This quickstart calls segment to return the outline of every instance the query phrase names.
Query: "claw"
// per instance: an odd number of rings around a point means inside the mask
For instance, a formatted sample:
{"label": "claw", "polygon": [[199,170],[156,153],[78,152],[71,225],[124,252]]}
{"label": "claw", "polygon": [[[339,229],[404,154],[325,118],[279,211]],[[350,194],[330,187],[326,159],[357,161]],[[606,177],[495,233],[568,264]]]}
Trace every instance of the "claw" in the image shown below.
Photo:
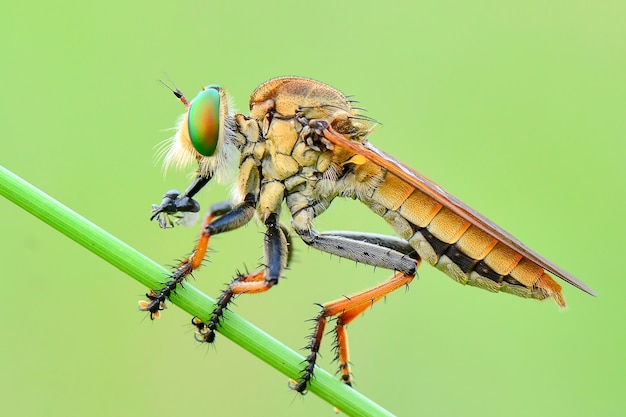
{"label": "claw", "polygon": [[142,300],[138,301],[138,307],[140,311],[145,311],[150,313],[150,317],[152,320],[160,318],[160,311],[161,311],[167,308],[167,306],[164,301],[159,301],[159,296],[154,290],[150,290],[146,295],[149,301]]}
{"label": "claw", "polygon": [[158,224],[160,228],[164,229],[169,228],[174,228],[174,223],[170,216],[166,213],[160,210],[159,206],[153,204],[153,214],[149,220],[154,220],[156,219]]}
{"label": "claw", "polygon": [[139,300],[138,303],[139,307],[138,307],[140,311],[145,311],[150,313],[150,316],[151,320],[158,319],[160,318],[160,310],[164,309],[165,308],[165,304],[163,303],[159,303],[161,304],[158,309],[154,310],[156,311],[151,311],[153,307],[152,306],[153,303],[151,301]]}
{"label": "claw", "polygon": [[209,326],[205,323],[198,317],[194,317],[191,321],[194,326],[198,329],[194,335],[195,340],[201,343],[213,343],[215,339],[215,332],[209,328]]}
{"label": "claw", "polygon": [[302,395],[304,395],[308,394],[308,390],[306,389],[306,385],[307,385],[306,381],[297,381],[291,378],[288,382],[288,387],[291,389],[296,391]]}

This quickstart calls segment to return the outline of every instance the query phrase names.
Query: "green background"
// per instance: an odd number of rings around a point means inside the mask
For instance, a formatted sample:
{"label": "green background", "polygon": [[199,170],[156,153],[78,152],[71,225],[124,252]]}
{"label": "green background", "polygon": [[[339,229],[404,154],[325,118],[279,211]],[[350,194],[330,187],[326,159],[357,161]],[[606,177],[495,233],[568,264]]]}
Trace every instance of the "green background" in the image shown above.
{"label": "green background", "polygon": [[[356,388],[398,415],[443,416],[623,416],[626,412],[626,339],[623,260],[625,246],[626,34],[624,1],[487,2],[368,2],[335,0],[311,2],[70,2],[3,2],[0,7],[1,83],[0,163],[162,264],[170,264],[191,250],[198,229],[161,230],[148,221],[151,203],[157,203],[166,189],[187,187],[190,172],[171,172],[165,179],[154,151],[184,108],[157,81],[166,72],[191,99],[203,84],[219,83],[230,91],[242,112],[254,87],[276,75],[301,75],[321,80],[356,98],[369,115],[383,123],[369,140],[422,172],[600,292],[595,299],[565,284],[568,308],[462,287],[425,264],[408,292],[394,293],[349,327]],[[0,199],[0,415],[13,416],[333,415],[330,406],[312,395],[301,397],[288,390],[286,378],[221,336],[213,348],[194,343],[188,315],[173,307],[154,323],[135,310],[145,288],[4,199]],[[238,298],[235,311],[295,349],[303,346],[318,303],[379,283],[391,273],[318,253],[297,240],[294,261],[281,284],[267,294]],[[215,297],[237,269],[258,267],[261,257],[261,228],[254,225],[213,239],[210,263],[196,274],[195,285]],[[319,230],[344,229],[390,233],[385,223],[355,201],[338,201],[316,222]],[[204,207],[228,197],[229,187],[212,183],[199,198]],[[320,366],[334,371],[328,338]]]}

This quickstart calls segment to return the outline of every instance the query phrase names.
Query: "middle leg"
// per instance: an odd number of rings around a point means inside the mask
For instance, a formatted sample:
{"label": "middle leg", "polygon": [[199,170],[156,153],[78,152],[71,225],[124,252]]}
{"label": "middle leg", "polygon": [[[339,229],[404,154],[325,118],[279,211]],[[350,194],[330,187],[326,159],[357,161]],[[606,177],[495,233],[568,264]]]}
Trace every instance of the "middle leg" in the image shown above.
{"label": "middle leg", "polygon": [[192,323],[198,330],[195,336],[198,341],[212,343],[215,338],[215,333],[221,322],[225,310],[236,295],[244,293],[256,293],[265,292],[278,283],[279,278],[288,264],[290,255],[290,239],[286,228],[278,222],[278,214],[272,212],[265,222],[267,228],[264,239],[264,256],[265,266],[263,270],[248,274],[238,274],[217,300],[216,305],[209,318],[205,323],[198,317],[192,318]]}

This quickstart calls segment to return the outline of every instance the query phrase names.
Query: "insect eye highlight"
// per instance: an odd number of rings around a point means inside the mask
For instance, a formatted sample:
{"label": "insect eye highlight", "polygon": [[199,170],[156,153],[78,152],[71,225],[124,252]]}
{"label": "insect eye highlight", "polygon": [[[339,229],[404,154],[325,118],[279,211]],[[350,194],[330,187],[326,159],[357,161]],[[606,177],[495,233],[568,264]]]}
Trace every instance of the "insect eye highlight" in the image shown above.
{"label": "insect eye highlight", "polygon": [[220,125],[220,93],[216,87],[209,87],[198,94],[191,103],[188,116],[188,128],[189,136],[193,145],[197,152],[204,156],[212,156],[215,152],[218,145]]}

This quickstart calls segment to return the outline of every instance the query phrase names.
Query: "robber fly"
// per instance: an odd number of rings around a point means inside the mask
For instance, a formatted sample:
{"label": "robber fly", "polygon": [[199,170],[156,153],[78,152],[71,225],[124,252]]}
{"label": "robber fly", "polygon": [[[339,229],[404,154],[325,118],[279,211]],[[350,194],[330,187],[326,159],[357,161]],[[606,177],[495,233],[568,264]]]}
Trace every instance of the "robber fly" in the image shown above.
{"label": "robber fly", "polygon": [[[192,322],[197,328],[196,338],[203,342],[213,342],[225,309],[237,294],[264,292],[276,285],[289,262],[290,243],[289,230],[293,231],[309,246],[334,255],[393,271],[392,277],[373,288],[323,304],[307,347],[310,352],[299,380],[289,383],[292,389],[304,394],[311,380],[327,320],[335,318],[335,332],[341,381],[351,384],[346,326],[374,303],[393,291],[411,283],[422,260],[434,266],[459,283],[534,299],[552,298],[561,307],[566,306],[560,286],[548,272],[591,295],[596,293],[581,281],[528,248],[512,236],[416,171],[374,147],[367,139],[374,124],[358,112],[341,92],[318,81],[299,77],[281,77],[267,81],[256,89],[250,98],[250,115],[233,112],[228,94],[217,85],[206,86],[190,103],[177,88],[172,91],[187,108],[165,158],[165,166],[183,167],[194,162],[198,164],[195,178],[185,192],[167,191],[160,205],[153,205],[152,218],[165,228],[173,224],[173,218],[199,212],[200,206],[193,198],[212,178],[222,176],[237,159],[239,168],[235,195],[233,200],[211,206],[204,220],[199,239],[191,254],[175,267],[168,282],[158,291],[151,291],[139,307],[153,318],[158,317],[169,296],[204,260],[211,236],[239,228],[255,218],[265,225],[263,270],[247,274],[238,274],[219,299],[207,322],[195,317]],[[343,231],[319,232],[314,227],[314,219],[328,209],[337,196],[360,201],[387,221],[399,236]],[[290,229],[278,221],[284,205],[292,216]]]}

